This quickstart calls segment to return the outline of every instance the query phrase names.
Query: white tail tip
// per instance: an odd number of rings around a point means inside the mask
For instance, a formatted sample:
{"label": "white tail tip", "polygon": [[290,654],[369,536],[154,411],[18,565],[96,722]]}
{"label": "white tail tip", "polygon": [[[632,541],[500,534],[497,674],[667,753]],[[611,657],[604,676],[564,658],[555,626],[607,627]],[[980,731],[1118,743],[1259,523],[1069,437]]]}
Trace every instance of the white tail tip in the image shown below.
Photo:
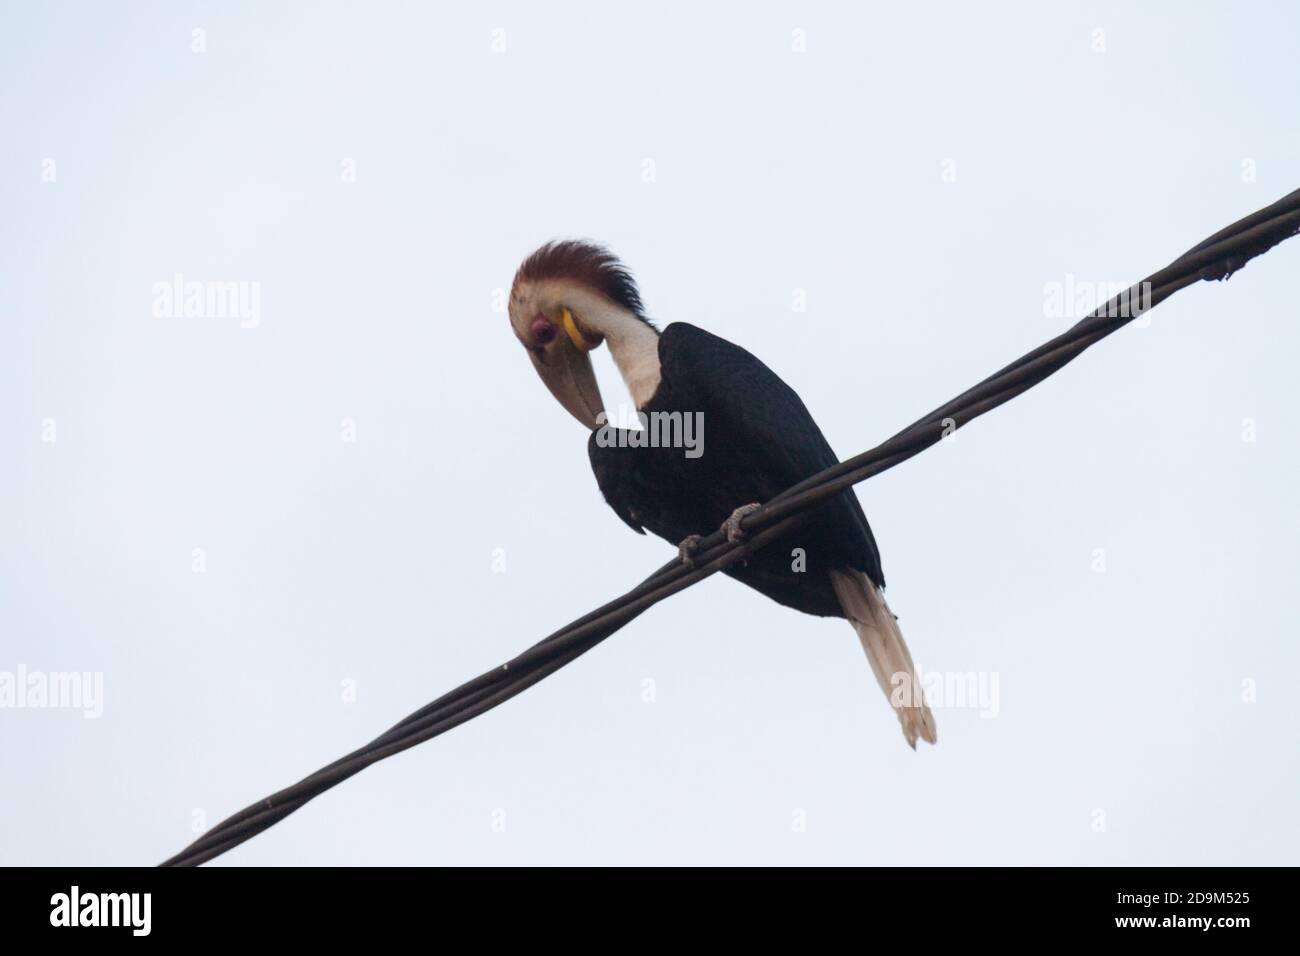
{"label": "white tail tip", "polygon": [[924,697],[911,657],[896,620],[879,591],[865,574],[856,571],[836,570],[831,572],[831,582],[841,605],[858,635],[878,683],[899,719],[906,742],[914,749],[918,738],[933,744],[937,741],[936,723]]}

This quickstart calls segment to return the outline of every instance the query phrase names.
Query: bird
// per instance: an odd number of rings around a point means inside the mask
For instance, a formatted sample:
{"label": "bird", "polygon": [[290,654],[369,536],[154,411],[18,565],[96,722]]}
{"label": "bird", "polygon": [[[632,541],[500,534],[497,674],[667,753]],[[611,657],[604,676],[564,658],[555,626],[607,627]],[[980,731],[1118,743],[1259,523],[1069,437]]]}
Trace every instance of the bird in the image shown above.
{"label": "bird", "polygon": [[[550,240],[523,259],[514,277],[507,310],[514,335],[528,353],[535,371],[560,405],[591,431],[587,451],[600,493],[618,517],[640,535],[648,531],[676,546],[687,564],[700,537],[723,527],[732,542],[743,539],[742,519],[777,494],[839,461],[799,395],[764,363],[743,348],[694,325],[675,321],[660,330],[646,314],[637,282],[629,268],[605,246],[585,239]],[[915,750],[918,739],[936,743],[936,726],[896,618],[884,598],[885,579],[876,542],[856,494],[851,487],[816,507],[806,522],[724,569],[724,573],[783,605],[814,616],[845,618],[856,632],[878,684],[895,711],[907,744]],[[693,451],[647,438],[645,429],[616,428],[604,408],[590,353],[606,345],[642,423],[699,421],[698,447]]]}

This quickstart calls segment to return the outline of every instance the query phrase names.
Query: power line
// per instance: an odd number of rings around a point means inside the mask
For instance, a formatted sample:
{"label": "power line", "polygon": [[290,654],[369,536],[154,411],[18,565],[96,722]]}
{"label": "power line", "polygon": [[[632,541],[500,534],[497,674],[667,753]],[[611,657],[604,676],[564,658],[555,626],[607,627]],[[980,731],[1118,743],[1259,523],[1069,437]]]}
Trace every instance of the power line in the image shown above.
{"label": "power line", "polygon": [[170,866],[198,865],[220,855],[278,822],[308,801],[374,763],[435,737],[515,696],[597,645],[652,605],[734,563],[801,524],[815,505],[863,480],[900,463],[939,441],[944,435],[1017,396],[1060,369],[1092,345],[1197,280],[1224,280],[1252,259],[1300,231],[1300,190],[1219,231],[1161,270],[1112,299],[1058,337],[1047,342],[873,448],[798,483],[743,519],[744,540],[732,544],[720,529],[700,540],[693,568],[674,559],[631,590],[555,632],[510,661],[458,687],[410,715],[376,739],[299,781],[227,818],[161,865]]}

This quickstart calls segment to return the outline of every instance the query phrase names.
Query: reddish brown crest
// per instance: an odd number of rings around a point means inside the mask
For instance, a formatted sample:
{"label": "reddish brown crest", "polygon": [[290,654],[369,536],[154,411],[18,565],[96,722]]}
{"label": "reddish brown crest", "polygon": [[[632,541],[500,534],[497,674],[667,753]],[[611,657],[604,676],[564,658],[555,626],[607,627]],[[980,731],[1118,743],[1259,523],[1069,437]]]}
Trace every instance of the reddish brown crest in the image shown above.
{"label": "reddish brown crest", "polygon": [[522,281],[539,281],[549,279],[565,279],[582,283],[600,292],[611,300],[644,320],[642,301],[633,276],[615,255],[597,244],[580,240],[564,240],[547,243],[531,254],[520,266],[514,279],[515,286]]}

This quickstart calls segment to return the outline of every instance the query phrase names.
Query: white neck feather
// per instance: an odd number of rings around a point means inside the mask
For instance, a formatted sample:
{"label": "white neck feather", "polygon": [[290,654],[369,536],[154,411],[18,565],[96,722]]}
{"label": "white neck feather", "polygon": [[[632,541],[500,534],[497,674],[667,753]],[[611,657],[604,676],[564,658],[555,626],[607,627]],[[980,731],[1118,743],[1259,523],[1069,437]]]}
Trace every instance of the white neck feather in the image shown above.
{"label": "white neck feather", "polygon": [[583,325],[604,337],[613,358],[637,408],[644,406],[654,394],[662,380],[658,351],[659,335],[654,329],[631,312],[584,288],[566,288],[565,299],[571,306]]}

